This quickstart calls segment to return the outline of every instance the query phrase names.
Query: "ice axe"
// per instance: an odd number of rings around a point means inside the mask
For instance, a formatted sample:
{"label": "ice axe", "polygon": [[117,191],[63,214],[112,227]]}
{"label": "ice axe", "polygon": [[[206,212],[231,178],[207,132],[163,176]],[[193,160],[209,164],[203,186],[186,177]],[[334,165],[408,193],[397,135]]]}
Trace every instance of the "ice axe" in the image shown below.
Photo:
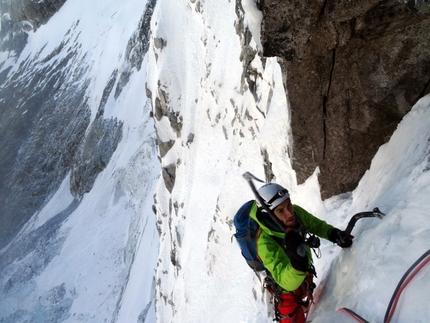
{"label": "ice axe", "polygon": [[259,194],[255,186],[251,180],[255,180],[262,183],[266,183],[264,181],[258,178],[249,172],[244,172],[243,176],[246,180],[250,186],[257,200],[262,207],[269,215],[276,224],[283,230],[285,230],[285,227],[273,213],[270,209],[266,204],[262,197]]}
{"label": "ice axe", "polygon": [[349,222],[344,232],[348,235],[350,235],[357,221],[362,218],[371,217],[375,217],[381,219],[386,215],[380,211],[378,207],[377,207],[372,210],[374,211],[362,212],[358,213],[353,216],[352,217]]}

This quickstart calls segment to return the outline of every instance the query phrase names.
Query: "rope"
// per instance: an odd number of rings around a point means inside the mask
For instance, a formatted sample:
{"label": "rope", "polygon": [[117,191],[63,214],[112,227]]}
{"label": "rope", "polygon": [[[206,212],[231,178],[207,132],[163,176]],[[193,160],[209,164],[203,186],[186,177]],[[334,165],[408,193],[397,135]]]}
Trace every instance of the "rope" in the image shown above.
{"label": "rope", "polygon": [[360,323],[370,323],[356,313],[351,310],[347,308],[342,308],[338,309],[339,312],[343,312],[347,314],[351,317],[356,321]]}
{"label": "rope", "polygon": [[403,290],[414,277],[430,260],[430,250],[428,250],[408,269],[399,282],[394,292],[387,309],[384,319],[384,323],[389,323],[393,315],[397,305],[397,303]]}
{"label": "rope", "polygon": [[[408,284],[425,265],[430,262],[430,250],[428,250],[407,270],[399,282],[393,294],[388,306],[384,319],[384,323],[389,323],[391,320],[396,309],[397,304],[401,294]],[[341,308],[337,311],[342,312],[347,314],[355,320],[360,323],[370,323],[364,319],[360,316],[351,310],[347,308]]]}

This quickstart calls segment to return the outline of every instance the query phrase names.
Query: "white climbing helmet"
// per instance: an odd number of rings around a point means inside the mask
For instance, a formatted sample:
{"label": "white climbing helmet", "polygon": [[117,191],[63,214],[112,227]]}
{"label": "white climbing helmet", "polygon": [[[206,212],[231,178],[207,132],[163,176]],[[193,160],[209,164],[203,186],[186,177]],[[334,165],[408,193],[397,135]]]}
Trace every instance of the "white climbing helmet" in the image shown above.
{"label": "white climbing helmet", "polygon": [[[281,185],[274,183],[270,183],[264,185],[258,189],[258,192],[261,198],[263,199],[265,203],[269,208],[272,212],[275,208],[290,197],[288,190],[281,186]],[[258,201],[257,200],[258,207],[262,207]]]}

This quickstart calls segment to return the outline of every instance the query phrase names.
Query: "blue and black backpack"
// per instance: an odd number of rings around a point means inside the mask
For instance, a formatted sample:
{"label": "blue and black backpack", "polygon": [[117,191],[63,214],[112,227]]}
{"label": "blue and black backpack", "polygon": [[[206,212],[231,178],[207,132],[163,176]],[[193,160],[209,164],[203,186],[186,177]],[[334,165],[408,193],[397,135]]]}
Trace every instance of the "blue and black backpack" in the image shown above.
{"label": "blue and black backpack", "polygon": [[259,226],[257,222],[249,216],[254,200],[250,200],[243,205],[241,207],[237,212],[234,217],[234,225],[236,228],[236,233],[234,235],[240,247],[242,255],[245,259],[248,265],[255,271],[261,271],[265,269],[264,265],[262,263],[259,259],[257,255],[256,246],[256,236],[259,229]]}

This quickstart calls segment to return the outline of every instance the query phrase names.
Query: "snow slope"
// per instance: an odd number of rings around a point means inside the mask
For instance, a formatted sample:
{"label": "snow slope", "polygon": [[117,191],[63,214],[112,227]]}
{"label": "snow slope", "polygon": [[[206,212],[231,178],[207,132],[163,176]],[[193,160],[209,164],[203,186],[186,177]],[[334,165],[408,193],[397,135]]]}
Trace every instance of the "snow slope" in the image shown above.
{"label": "snow slope", "polygon": [[[352,250],[342,250],[326,270],[329,276],[325,279],[317,310],[315,314],[319,314],[342,307],[350,308],[371,322],[382,322],[389,301],[399,280],[410,266],[429,249],[430,220],[429,216],[430,204],[428,198],[430,191],[430,131],[428,126],[430,119],[430,96],[426,96],[418,102],[400,124],[389,142],[381,147],[372,162],[371,168],[367,171],[357,187],[347,199],[333,198],[325,203],[327,207],[327,215],[340,217],[348,215],[377,206],[387,215],[382,221],[375,219],[364,219],[359,221],[353,232],[356,237]],[[411,282],[402,295],[397,311],[393,318],[393,322],[427,322],[430,312],[426,304],[426,293],[430,287],[430,269],[427,265]]]}

